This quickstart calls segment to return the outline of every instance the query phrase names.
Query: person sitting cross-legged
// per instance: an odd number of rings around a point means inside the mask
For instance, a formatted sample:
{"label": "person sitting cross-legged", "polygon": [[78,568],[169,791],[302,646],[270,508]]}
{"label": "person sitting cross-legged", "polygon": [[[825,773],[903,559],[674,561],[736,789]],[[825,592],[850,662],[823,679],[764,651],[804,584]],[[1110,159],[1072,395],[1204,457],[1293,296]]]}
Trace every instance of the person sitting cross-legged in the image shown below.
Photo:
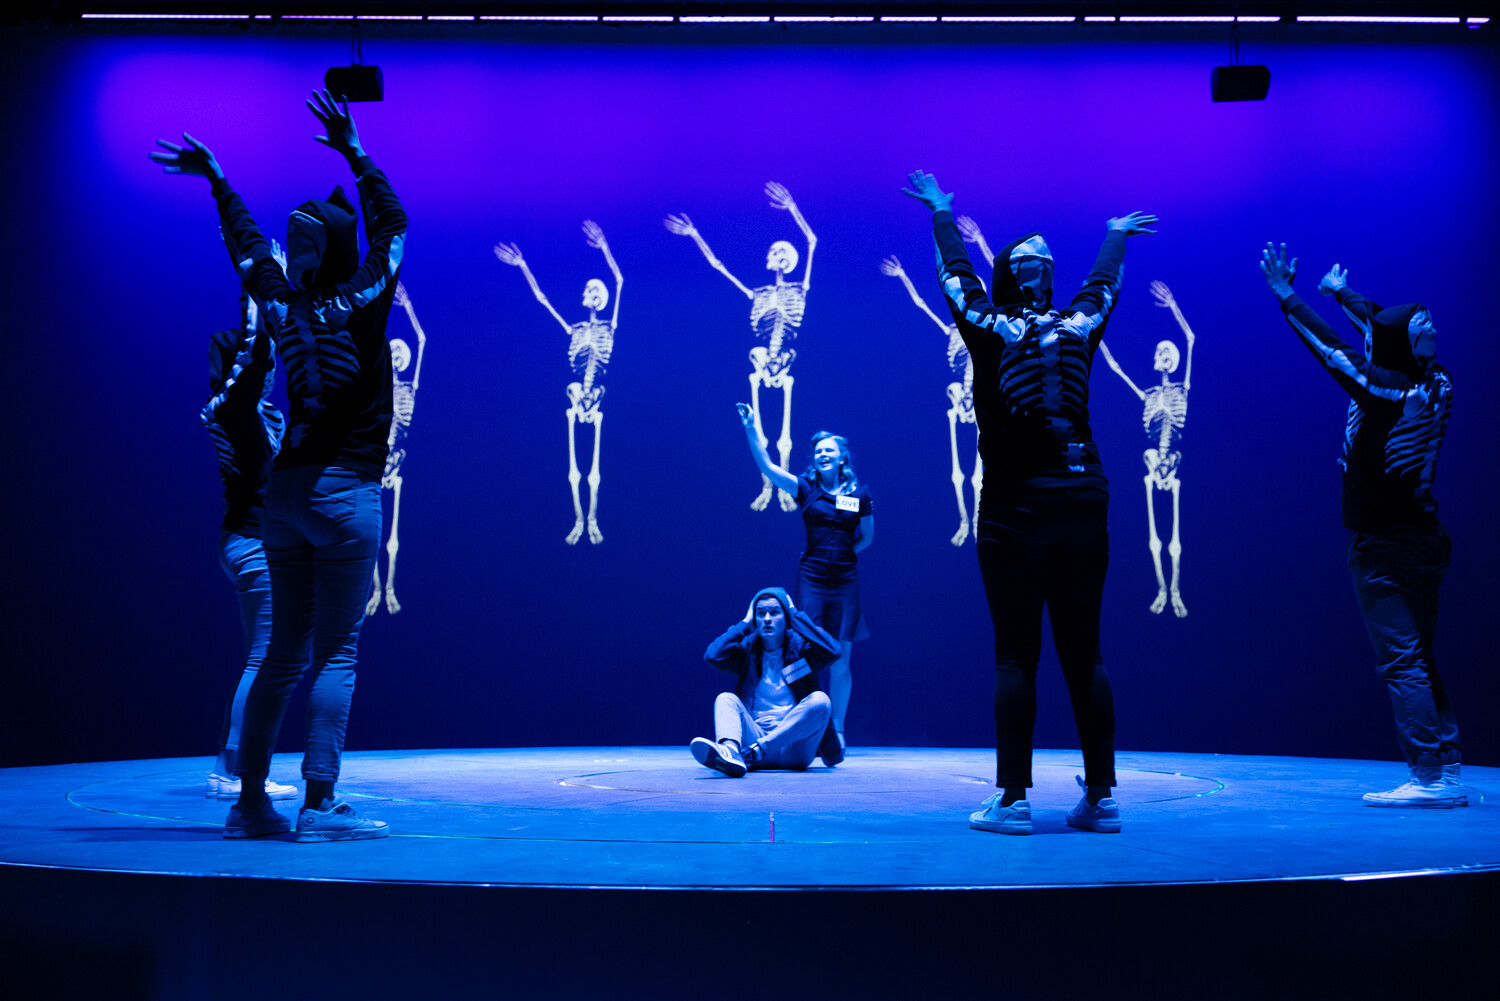
{"label": "person sitting cross-legged", "polygon": [[784,588],[766,587],[756,593],[745,616],[708,645],[705,661],[737,677],[736,690],[719,694],[714,705],[715,739],[695,738],[689,748],[700,764],[736,779],[758,769],[806,769],[817,757],[832,717],[829,697],[819,689],[816,672],[839,657],[840,643],[794,605]]}

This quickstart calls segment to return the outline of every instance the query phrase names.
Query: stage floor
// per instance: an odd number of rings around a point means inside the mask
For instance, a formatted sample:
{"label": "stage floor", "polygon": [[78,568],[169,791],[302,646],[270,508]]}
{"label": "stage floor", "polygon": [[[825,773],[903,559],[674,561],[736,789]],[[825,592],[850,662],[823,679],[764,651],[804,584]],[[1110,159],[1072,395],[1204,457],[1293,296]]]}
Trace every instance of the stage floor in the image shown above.
{"label": "stage floor", "polygon": [[[1170,753],[1121,753],[1118,757],[1123,833],[1103,836],[1067,828],[1063,815],[1079,798],[1073,777],[1081,768],[1076,751],[1038,751],[1032,795],[1035,835],[1014,837],[969,830],[966,817],[992,791],[993,753],[986,749],[856,748],[839,768],[755,773],[736,781],[698,766],[685,748],[595,747],[361,752],[347,754],[339,790],[363,812],[390,823],[393,836],[376,842],[301,845],[280,838],[224,842],[219,827],[228,805],[203,796],[210,758],[102,762],[0,770],[0,865],[197,876],[555,888],[770,889],[986,889],[1243,882],[1482,872],[1500,869],[1493,796],[1500,791],[1500,768],[1464,767],[1470,808],[1449,810],[1378,809],[1361,805],[1360,794],[1399,785],[1405,769],[1390,762]],[[296,756],[277,757],[272,778],[298,784]],[[298,799],[280,804],[294,814]]]}

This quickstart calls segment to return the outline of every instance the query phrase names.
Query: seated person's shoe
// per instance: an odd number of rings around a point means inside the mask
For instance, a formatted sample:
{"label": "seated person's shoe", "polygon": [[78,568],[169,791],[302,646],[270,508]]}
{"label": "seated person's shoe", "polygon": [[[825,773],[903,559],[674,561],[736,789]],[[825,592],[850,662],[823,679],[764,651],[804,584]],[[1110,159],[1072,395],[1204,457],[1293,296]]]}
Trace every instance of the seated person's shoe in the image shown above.
{"label": "seated person's shoe", "polygon": [[[206,786],[206,797],[222,800],[238,800],[242,786],[239,776],[227,777],[212,772]],[[297,794],[297,790],[294,786],[277,783],[267,778],[265,782],[265,793],[271,800],[282,800],[294,798]]]}
{"label": "seated person's shoe", "polygon": [[1085,794],[1078,804],[1066,814],[1067,826],[1099,833],[1119,833],[1121,829],[1120,813],[1117,801],[1111,797],[1103,797],[1095,804],[1089,804],[1083,779],[1079,776],[1075,776],[1075,780]]}
{"label": "seated person's shoe", "polygon": [[269,798],[263,798],[256,807],[244,811],[238,803],[230,807],[225,823],[222,836],[227,839],[242,839],[267,836],[290,831],[292,826],[290,820],[275,809]]}
{"label": "seated person's shoe", "polygon": [[1016,835],[1030,835],[1033,831],[1032,818],[1028,800],[1017,800],[1006,806],[1000,806],[1003,793],[997,792],[983,802],[982,809],[970,815],[970,827],[979,830]]}
{"label": "seated person's shoe", "polygon": [[748,770],[742,756],[730,746],[700,737],[693,740],[690,745],[690,751],[699,763],[733,778],[743,777]]}
{"label": "seated person's shoe", "polygon": [[385,822],[363,818],[344,800],[337,798],[327,810],[317,810],[304,807],[299,813],[295,840],[302,843],[376,839],[389,835],[389,827]]}
{"label": "seated person's shoe", "polygon": [[845,745],[843,736],[830,725],[825,730],[819,745],[818,754],[825,766],[836,766],[844,760],[845,754]]}
{"label": "seated person's shoe", "polygon": [[1447,766],[1452,768],[1451,780],[1443,768],[1412,768],[1408,782],[1392,790],[1364,794],[1362,798],[1365,804],[1378,807],[1443,809],[1468,806],[1465,788],[1458,779],[1457,766]]}

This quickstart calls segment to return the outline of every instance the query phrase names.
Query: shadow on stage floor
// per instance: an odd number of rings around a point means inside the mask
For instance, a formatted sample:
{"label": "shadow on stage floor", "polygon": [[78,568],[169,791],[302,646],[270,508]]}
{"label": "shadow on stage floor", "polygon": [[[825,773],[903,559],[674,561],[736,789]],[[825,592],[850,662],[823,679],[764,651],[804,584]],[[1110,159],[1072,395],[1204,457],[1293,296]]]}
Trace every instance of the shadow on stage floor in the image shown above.
{"label": "shadow on stage floor", "polygon": [[[285,988],[389,997],[707,998],[721,993],[791,997],[947,997],[974,992],[1028,998],[1150,998],[1383,997],[1484,984],[1500,906],[1500,846],[1489,794],[1500,791],[1500,769],[1466,768],[1468,810],[1393,810],[1362,807],[1359,793],[1398,785],[1403,769],[1384,762],[1156,753],[1119,755],[1123,833],[1105,836],[1068,829],[1062,815],[1076,800],[1077,752],[1038,751],[1031,838],[969,831],[966,817],[991,790],[992,752],[970,749],[857,749],[841,767],[729,779],[702,768],[680,747],[360,752],[347,756],[340,790],[367,814],[390,822],[393,836],[378,842],[308,845],[277,839],[226,843],[217,834],[227,805],[203,797],[209,759],[108,762],[0,770],[0,899],[4,982],[41,985],[20,997],[260,998]],[[296,783],[296,759],[281,757],[272,777]]]}

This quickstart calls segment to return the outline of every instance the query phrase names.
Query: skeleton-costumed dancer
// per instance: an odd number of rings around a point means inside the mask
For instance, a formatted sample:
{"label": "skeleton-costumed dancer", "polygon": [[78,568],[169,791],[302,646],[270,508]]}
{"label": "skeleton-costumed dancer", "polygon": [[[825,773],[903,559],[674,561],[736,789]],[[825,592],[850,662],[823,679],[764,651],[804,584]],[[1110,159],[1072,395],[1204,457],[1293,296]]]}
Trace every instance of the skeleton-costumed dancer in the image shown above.
{"label": "skeleton-costumed dancer", "polygon": [[845,750],[844,723],[851,692],[850,657],[853,641],[869,637],[861,609],[857,573],[857,555],[874,541],[873,505],[868,491],[854,473],[847,440],[828,431],[818,431],[812,438],[812,461],[802,476],[796,476],[771,461],[750,405],[736,404],[754,461],[768,481],[784,493],[793,496],[801,511],[806,531],[806,544],[799,567],[795,604],[839,642],[839,657],[828,665],[832,716],[818,754],[828,766],[841,762]]}
{"label": "skeleton-costumed dancer", "polygon": [[[494,251],[498,259],[520,269],[534,295],[569,336],[569,364],[582,379],[567,386],[568,407],[566,414],[568,424],[569,478],[575,515],[575,524],[563,541],[570,545],[576,544],[586,530],[591,543],[598,544],[604,539],[597,520],[602,422],[601,404],[605,389],[597,380],[602,377],[611,358],[618,319],[623,277],[600,227],[587,219],[582,226],[588,245],[601,251],[615,281],[614,309],[608,321],[601,320],[598,314],[608,305],[610,297],[607,286],[598,279],[590,279],[585,286],[581,304],[589,310],[588,319],[570,326],[546,298],[517,245],[496,244]],[[576,433],[579,425],[592,425],[594,430],[592,459],[588,479],[590,500],[586,516],[581,503],[579,485],[582,478],[577,462]]]}
{"label": "skeleton-costumed dancer", "polygon": [[[970,513],[965,503],[964,490],[965,475],[960,462],[957,426],[975,424],[973,396],[973,362],[956,324],[946,323],[933,312],[919,294],[897,258],[893,255],[881,262],[882,273],[900,280],[916,306],[948,336],[947,357],[951,371],[961,380],[947,384],[948,407],[947,414],[950,446],[951,480],[955,493],[960,520],[958,528],[950,541],[955,546],[962,546],[971,534]],[[976,535],[983,474],[983,462],[977,454],[977,440],[971,482],[972,487],[974,531]]]}
{"label": "skeleton-costumed dancer", "polygon": [[381,477],[389,444],[393,379],[385,329],[404,253],[407,217],[388,180],[365,152],[347,107],[325,90],[306,103],[327,133],[314,139],[342,155],[356,178],[369,244],[364,256],[359,253],[358,215],[342,189],[299,205],[288,217],[286,269],[274,259],[270,245],[208,147],[184,134],[184,145],[167,142],[150,156],[170,174],[207,178],[235,269],[276,335],[277,353],[285,368],[291,420],[266,488],[262,536],[272,583],[272,632],[265,659],[248,693],[236,772],[242,780],[240,797],[225,820],[224,838],[252,838],[287,832],[293,825],[273,807],[263,788],[288,700],[304,674],[310,676],[302,773],[307,788],[294,835],[298,842],[362,840],[388,836],[387,824],[361,816],[336,790],[355,680],[358,636],[381,538]]}
{"label": "skeleton-costumed dancer", "polygon": [[1053,256],[1039,233],[1030,233],[1001,248],[988,292],[974,270],[952,212],[953,194],[942,192],[933,176],[916,170],[905,193],[931,209],[940,283],[951,313],[973,357],[975,408],[986,475],[976,550],[996,638],[994,706],[997,744],[997,791],[969,819],[971,828],[1007,834],[1031,834],[1032,818],[1026,790],[1032,785],[1032,751],[1043,610],[1049,612],[1056,651],[1070,696],[1084,762],[1083,799],[1065,816],[1068,825],[1097,832],[1120,831],[1119,804],[1109,795],[1115,783],[1113,692],[1099,647],[1100,612],[1108,560],[1108,488],[1089,422],[1088,395],[1092,356],[1117,298],[1127,236],[1149,232],[1157,217],[1137,212],[1107,221],[1107,235],[1085,284],[1064,309],[1052,306]]}
{"label": "skeleton-costumed dancer", "polygon": [[[1154,369],[1161,374],[1161,383],[1144,392],[1129,378],[1101,339],[1099,349],[1109,366],[1143,402],[1142,424],[1154,447],[1148,447],[1142,456],[1147,470],[1144,478],[1149,537],[1148,543],[1153,560],[1158,591],[1148,610],[1158,615],[1170,604],[1175,617],[1182,618],[1189,614],[1180,594],[1181,541],[1180,534],[1181,454],[1180,443],[1185,427],[1195,336],[1168,287],[1160,281],[1152,281],[1149,288],[1159,307],[1169,308],[1184,334],[1187,347],[1184,377],[1180,383],[1170,379],[1183,361],[1176,345],[1166,340],[1159,342],[1154,353]],[[1170,583],[1165,578],[1161,556],[1163,547],[1156,520],[1155,501],[1158,492],[1171,494],[1171,537],[1167,547],[1172,569]]]}
{"label": "skeleton-costumed dancer", "polygon": [[[216,331],[209,348],[210,398],[199,414],[214,443],[226,506],[218,537],[219,565],[237,592],[245,654],[238,680],[227,702],[219,740],[219,752],[206,786],[207,797],[228,800],[239,799],[241,781],[235,774],[246,699],[264,658],[271,631],[271,584],[260,532],[266,483],[284,432],[284,418],[268,397],[276,377],[272,334],[263,326],[255,299],[242,295],[242,329]],[[265,779],[266,794],[273,799],[293,798],[296,788]],[[272,255],[279,255],[279,246],[272,242]]]}
{"label": "skeleton-costumed dancer", "polygon": [[[388,453],[381,481],[382,489],[392,491],[392,515],[390,532],[385,548],[387,555],[387,573],[383,590],[384,602],[389,614],[397,614],[402,608],[396,597],[394,580],[399,542],[398,528],[404,479],[400,472],[407,452],[402,445],[410,432],[426,339],[404,286],[398,282],[393,304],[403,308],[416,335],[418,344],[414,366],[410,346],[400,337],[389,340],[393,377],[393,416],[388,443]],[[372,593],[366,605],[366,616],[375,614],[381,603],[382,590],[378,555],[374,568]],[[410,380],[401,378],[408,368],[413,369]]]}
{"label": "skeleton-costumed dancer", "polygon": [[[789,242],[778,240],[769,249],[765,266],[775,274],[774,284],[751,289],[734,276],[714,254],[686,214],[668,216],[664,223],[670,232],[692,238],[710,264],[751,300],[750,324],[758,336],[768,341],[766,347],[753,347],[748,355],[753,369],[750,375],[751,405],[755,429],[763,448],[769,443],[761,418],[760,389],[781,390],[783,395],[782,425],[777,444],[781,468],[788,465],[791,452],[791,414],[794,379],[790,370],[797,353],[785,345],[799,333],[810,288],[811,263],[817,240],[786,187],[771,181],[764,188],[773,208],[789,211],[808,243],[805,267],[801,281],[788,281],[785,277],[797,268],[798,252]],[[772,480],[763,474],[763,489],[751,503],[752,510],[766,510],[773,494]],[[777,497],[783,511],[798,510],[796,498],[784,488]]]}

